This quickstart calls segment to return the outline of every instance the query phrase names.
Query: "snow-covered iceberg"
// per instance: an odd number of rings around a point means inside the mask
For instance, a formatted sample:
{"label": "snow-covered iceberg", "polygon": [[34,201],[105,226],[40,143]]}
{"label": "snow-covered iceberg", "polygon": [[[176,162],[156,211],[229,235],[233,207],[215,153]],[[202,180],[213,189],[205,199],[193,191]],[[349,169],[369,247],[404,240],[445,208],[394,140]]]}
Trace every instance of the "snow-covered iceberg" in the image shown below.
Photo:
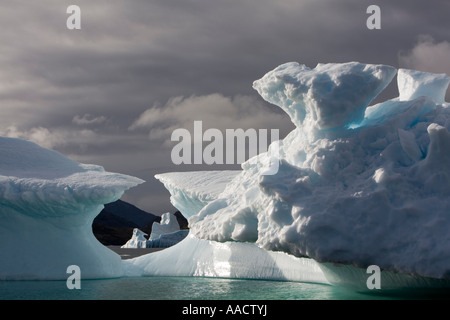
{"label": "snow-covered iceberg", "polygon": [[148,241],[147,242],[147,247],[152,248],[158,247],[159,248],[166,248],[176,244],[185,238],[188,234],[190,230],[181,230],[177,218],[174,213],[167,212],[162,215],[160,223],[153,223],[151,233]]}
{"label": "snow-covered iceberg", "polygon": [[[247,264],[247,272],[243,266],[235,275],[255,278],[267,276],[263,266],[283,270],[258,257],[261,249],[266,254],[282,253],[298,259],[310,258],[317,261],[330,282],[339,283],[339,277],[350,277],[345,282],[359,281],[361,273],[368,265],[376,265],[393,276],[389,283],[401,287],[394,274],[410,275],[420,279],[450,279],[450,106],[443,100],[450,80],[448,76],[395,68],[383,65],[373,65],[352,62],[339,64],[319,64],[314,70],[294,62],[283,64],[254,82],[253,86],[264,99],[282,108],[290,117],[296,128],[282,140],[271,144],[268,153],[259,154],[260,161],[248,160],[239,173],[172,173],[158,176],[172,194],[172,202],[181,212],[185,209],[189,216],[190,236],[179,244],[162,252],[130,262],[136,272],[150,274],[161,271],[160,261],[175,273],[203,274],[228,274],[216,272],[215,256],[227,267],[236,263]],[[397,75],[399,97],[371,106],[371,102]],[[279,171],[273,175],[263,175],[265,160],[273,147],[279,148]],[[186,249],[189,243],[208,252],[204,254]],[[220,187],[210,194],[201,184]],[[433,282],[415,281],[420,286]],[[185,253],[175,258],[171,253]]]}
{"label": "snow-covered iceberg", "polygon": [[144,237],[148,235],[146,233],[137,228],[134,228],[133,230],[132,237],[120,248],[147,248],[147,238]]}
{"label": "snow-covered iceberg", "polygon": [[161,237],[161,235],[170,233],[175,232],[180,230],[180,227],[178,223],[177,219],[175,215],[169,212],[162,214],[160,222],[156,222],[152,224],[152,230],[150,235],[149,240],[153,240],[157,239]]}
{"label": "snow-covered iceberg", "polygon": [[121,248],[166,248],[176,244],[185,238],[188,234],[190,230],[180,230],[180,226],[175,215],[169,212],[166,212],[161,217],[161,222],[153,222],[151,233],[148,239],[146,238],[147,234],[137,228],[134,229],[132,236]]}
{"label": "snow-covered iceberg", "polygon": [[103,208],[103,204],[112,202],[120,198],[124,191],[143,182],[139,179],[125,175],[106,172],[100,166],[80,164],[54,151],[43,148],[31,142],[19,139],[0,137],[0,252],[3,256],[0,260],[0,279],[68,279],[67,268],[71,265],[77,265],[80,269],[82,279],[120,277],[123,273],[120,256],[103,246],[95,237],[92,231],[92,221]]}
{"label": "snow-covered iceberg", "polygon": [[162,234],[157,238],[148,240],[146,246],[147,244],[147,248],[167,248],[172,246],[178,243],[187,237],[189,233],[189,230],[179,230],[173,232]]}

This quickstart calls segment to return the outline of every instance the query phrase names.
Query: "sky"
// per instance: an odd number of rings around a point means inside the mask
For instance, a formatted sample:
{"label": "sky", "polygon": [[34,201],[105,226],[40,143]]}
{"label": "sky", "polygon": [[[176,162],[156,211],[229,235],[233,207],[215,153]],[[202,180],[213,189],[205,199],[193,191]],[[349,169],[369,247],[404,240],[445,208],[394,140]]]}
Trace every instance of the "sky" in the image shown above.
{"label": "sky", "polygon": [[[95,0],[46,0],[42,1],[2,0],[0,17],[0,135],[26,139],[62,153],[75,161],[100,165],[109,171],[132,175],[144,179],[145,183],[126,192],[122,199],[157,215],[174,210],[169,201],[169,193],[154,175],[160,172],[238,169],[237,165],[174,165],[171,158],[171,152],[176,143],[170,140],[172,132],[177,128],[192,130],[194,121],[203,121],[204,128],[231,129],[279,129],[281,139],[295,127],[280,109],[265,102],[252,87],[252,82],[284,62],[296,61],[312,68],[318,63],[357,61],[438,73],[450,73],[450,2],[446,0],[417,1],[413,0],[342,0]],[[80,7],[81,30],[68,29],[66,23],[71,14],[65,11],[72,3]],[[366,11],[372,3],[380,7],[380,29],[367,29],[366,22],[370,15]],[[379,97],[379,101],[399,96],[394,80]]]}

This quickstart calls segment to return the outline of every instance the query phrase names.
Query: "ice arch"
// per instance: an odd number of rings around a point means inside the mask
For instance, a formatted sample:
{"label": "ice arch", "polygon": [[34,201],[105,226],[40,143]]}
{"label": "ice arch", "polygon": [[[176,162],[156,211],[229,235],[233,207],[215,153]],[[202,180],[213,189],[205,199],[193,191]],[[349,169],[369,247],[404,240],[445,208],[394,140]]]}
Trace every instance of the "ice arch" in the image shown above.
{"label": "ice arch", "polygon": [[42,148],[34,143],[20,139],[0,137],[0,251],[2,255],[0,262],[0,279],[68,279],[67,268],[70,264],[80,266],[82,279],[119,277],[123,274],[120,256],[103,246],[92,233],[92,221],[100,212],[105,204],[119,199],[124,191],[143,182],[140,179],[120,174],[105,172],[101,166],[80,164],[54,151]]}

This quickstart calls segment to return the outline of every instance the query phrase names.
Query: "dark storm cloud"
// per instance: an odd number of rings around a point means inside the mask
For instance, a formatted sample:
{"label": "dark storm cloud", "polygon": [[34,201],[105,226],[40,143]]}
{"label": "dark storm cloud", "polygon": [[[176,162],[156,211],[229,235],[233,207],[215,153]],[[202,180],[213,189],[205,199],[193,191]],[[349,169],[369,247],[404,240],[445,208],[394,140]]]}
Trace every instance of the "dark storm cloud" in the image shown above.
{"label": "dark storm cloud", "polygon": [[[281,63],[295,60],[313,67],[320,62],[342,62],[354,60],[369,63],[381,63],[390,65],[439,69],[447,64],[445,41],[450,41],[449,3],[445,1],[428,1],[294,0],[195,0],[75,1],[81,7],[81,30],[67,30],[66,25],[68,1],[49,0],[42,2],[18,1],[3,1],[0,13],[0,40],[3,44],[0,50],[0,134],[28,138],[69,155],[76,160],[103,165],[108,170],[135,175],[149,182],[125,195],[135,203],[158,214],[169,208],[166,190],[152,177],[157,172],[188,170],[192,167],[170,166],[170,148],[162,144],[168,138],[149,139],[150,130],[168,134],[166,128],[152,128],[144,126],[129,130],[140,118],[152,123],[146,116],[149,109],[169,107],[175,97],[179,97],[185,106],[196,99],[211,104],[211,112],[203,117],[210,120],[226,102],[232,111],[224,123],[257,127],[263,123],[287,128],[291,125],[287,117],[261,99],[252,88],[252,82]],[[366,9],[371,3],[381,6],[381,30],[367,30],[366,25]],[[262,111],[255,118],[238,116],[242,106],[238,97],[253,101]],[[172,117],[176,124],[186,124],[179,108],[154,113],[166,118]],[[381,97],[389,97],[397,95],[394,82]],[[429,54],[441,55],[432,66],[425,63]],[[425,44],[418,40],[421,34],[433,38]],[[189,119],[203,114],[191,108]],[[269,109],[279,114],[272,117]]]}

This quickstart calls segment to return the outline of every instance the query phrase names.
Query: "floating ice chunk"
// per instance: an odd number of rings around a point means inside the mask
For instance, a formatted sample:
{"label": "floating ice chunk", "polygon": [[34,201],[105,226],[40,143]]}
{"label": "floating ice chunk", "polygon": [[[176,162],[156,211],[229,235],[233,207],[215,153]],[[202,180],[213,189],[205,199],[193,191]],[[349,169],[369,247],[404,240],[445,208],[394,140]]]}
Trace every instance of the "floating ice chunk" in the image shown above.
{"label": "floating ice chunk", "polygon": [[133,230],[132,238],[128,240],[126,244],[121,247],[124,248],[164,248],[169,247],[179,242],[185,238],[188,234],[190,230],[181,230],[174,214],[166,213],[162,215],[161,223],[156,223],[156,222],[152,224],[152,231],[150,236],[148,240],[146,239],[147,234],[137,228]]}
{"label": "floating ice chunk", "polygon": [[160,223],[156,222],[155,221],[152,225],[152,232],[151,232],[149,240],[151,240],[158,239],[161,235],[174,232],[181,230],[180,229],[177,219],[175,215],[169,212],[162,214]]}
{"label": "floating ice chunk", "polygon": [[396,69],[390,66],[380,65],[371,65],[354,62],[339,64],[318,64],[313,70],[307,67],[294,62],[281,65],[254,82],[253,86],[264,99],[279,106],[290,116],[293,123],[300,128],[306,121],[312,128],[323,129],[343,128],[348,124],[362,120],[366,108],[369,104],[391,81],[395,75]]}
{"label": "floating ice chunk", "polygon": [[178,243],[184,239],[188,234],[190,230],[181,230],[170,233],[162,234],[158,237],[159,238],[148,240],[147,243],[147,248],[166,248],[174,245]]}
{"label": "floating ice chunk", "polygon": [[134,227],[132,237],[131,239],[127,241],[125,245],[121,246],[121,248],[146,248],[147,246],[147,238],[144,237],[148,235],[136,227],[135,229]]}
{"label": "floating ice chunk", "polygon": [[446,91],[450,82],[450,77],[445,74],[437,74],[405,69],[399,69],[398,71],[397,80],[399,92],[399,100],[402,101],[412,100],[422,96],[426,96],[432,98],[437,104],[441,104],[445,102],[445,97]]}
{"label": "floating ice chunk", "polygon": [[137,178],[119,174],[106,172],[99,166],[80,164],[54,151],[42,148],[31,142],[19,139],[0,137],[0,251],[3,257],[0,261],[0,279],[67,279],[67,267],[74,264],[80,267],[83,279],[96,278],[117,277],[122,275],[120,256],[103,246],[95,237],[92,231],[92,221],[103,208],[103,204],[115,201],[121,197],[124,191],[143,182]]}

